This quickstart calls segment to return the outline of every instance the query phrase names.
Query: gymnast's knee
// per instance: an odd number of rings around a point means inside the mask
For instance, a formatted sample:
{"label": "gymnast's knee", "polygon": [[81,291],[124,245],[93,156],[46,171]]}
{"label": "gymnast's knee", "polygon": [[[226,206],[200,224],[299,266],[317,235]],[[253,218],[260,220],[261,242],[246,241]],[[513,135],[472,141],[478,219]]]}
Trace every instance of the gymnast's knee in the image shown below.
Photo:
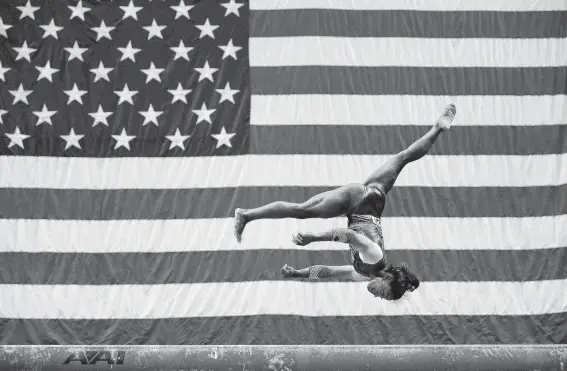
{"label": "gymnast's knee", "polygon": [[312,218],[314,217],[316,213],[313,207],[310,205],[306,203],[303,203],[299,204],[291,204],[297,219],[303,219]]}

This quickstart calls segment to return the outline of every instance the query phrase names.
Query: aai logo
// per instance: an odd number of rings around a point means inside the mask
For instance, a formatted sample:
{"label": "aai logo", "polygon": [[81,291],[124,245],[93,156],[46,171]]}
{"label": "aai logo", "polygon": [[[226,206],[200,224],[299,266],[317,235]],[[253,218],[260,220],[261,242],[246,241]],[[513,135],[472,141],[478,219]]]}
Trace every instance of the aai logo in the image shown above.
{"label": "aai logo", "polygon": [[62,364],[73,364],[94,365],[98,362],[105,362],[111,365],[120,365],[124,363],[125,355],[126,351],[116,351],[114,352],[102,350],[96,351],[86,351],[78,350],[80,351],[71,352]]}

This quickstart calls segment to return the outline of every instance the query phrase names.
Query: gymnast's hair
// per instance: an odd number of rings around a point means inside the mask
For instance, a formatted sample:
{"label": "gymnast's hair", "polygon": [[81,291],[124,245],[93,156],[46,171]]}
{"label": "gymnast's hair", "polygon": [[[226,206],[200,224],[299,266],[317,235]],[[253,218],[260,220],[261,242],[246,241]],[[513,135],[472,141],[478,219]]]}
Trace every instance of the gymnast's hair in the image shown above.
{"label": "gymnast's hair", "polygon": [[406,292],[408,291],[412,292],[419,287],[420,283],[416,276],[408,269],[407,264],[403,263],[398,266],[390,264],[382,271],[378,275],[383,276],[389,277],[390,284],[390,288],[393,296],[393,300],[397,300],[403,297]]}

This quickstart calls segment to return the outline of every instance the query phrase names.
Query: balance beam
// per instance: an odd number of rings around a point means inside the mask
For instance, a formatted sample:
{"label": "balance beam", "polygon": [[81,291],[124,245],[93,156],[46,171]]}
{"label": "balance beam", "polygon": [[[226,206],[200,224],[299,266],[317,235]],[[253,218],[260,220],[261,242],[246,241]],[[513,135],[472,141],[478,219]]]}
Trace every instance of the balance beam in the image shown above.
{"label": "balance beam", "polygon": [[0,371],[46,370],[101,370],[110,369],[119,371],[150,370],[218,371],[316,371],[320,370],[349,371],[391,370],[448,371],[460,370],[539,371],[549,370],[558,371],[567,371],[567,345],[489,345],[467,346],[323,346],[293,346],[91,346],[0,346]]}

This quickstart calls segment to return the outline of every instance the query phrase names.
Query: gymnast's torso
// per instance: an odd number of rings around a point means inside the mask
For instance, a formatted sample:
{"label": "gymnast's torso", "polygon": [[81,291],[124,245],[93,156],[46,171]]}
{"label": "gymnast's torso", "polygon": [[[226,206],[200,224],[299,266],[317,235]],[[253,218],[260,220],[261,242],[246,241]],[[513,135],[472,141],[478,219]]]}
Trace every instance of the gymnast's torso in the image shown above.
{"label": "gymnast's torso", "polygon": [[356,249],[349,245],[351,253],[351,261],[356,271],[363,276],[370,278],[377,272],[383,270],[386,266],[386,260],[381,222],[381,217],[385,204],[385,196],[383,192],[379,187],[365,186],[364,191],[360,198],[352,208],[346,215],[348,220],[348,228],[367,237],[378,245],[382,251],[384,257],[379,262],[371,264],[365,262],[361,259],[360,254]]}

